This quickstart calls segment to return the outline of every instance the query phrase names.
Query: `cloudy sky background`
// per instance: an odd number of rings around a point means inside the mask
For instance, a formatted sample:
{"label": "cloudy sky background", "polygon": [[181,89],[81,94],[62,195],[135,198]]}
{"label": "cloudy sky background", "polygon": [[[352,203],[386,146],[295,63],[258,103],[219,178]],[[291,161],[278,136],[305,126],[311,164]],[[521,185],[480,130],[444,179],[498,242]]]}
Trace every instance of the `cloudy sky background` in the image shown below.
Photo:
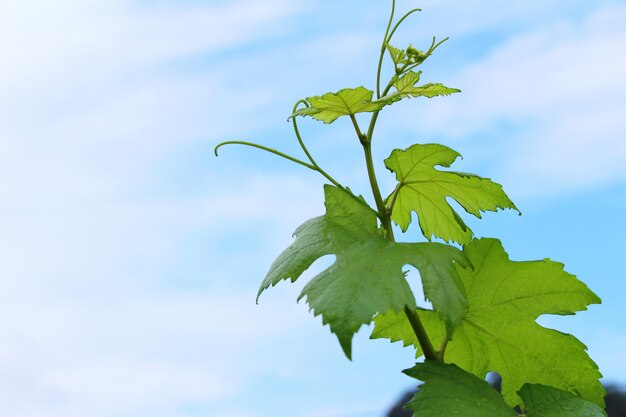
{"label": "cloudy sky background", "polygon": [[[172,1],[126,0],[10,0],[0,3],[0,411],[6,416],[127,417],[378,417],[412,382],[398,371],[412,365],[412,351],[384,341],[368,341],[365,328],[355,338],[353,363],[345,359],[334,336],[295,299],[303,283],[276,286],[255,305],[256,289],[273,258],[291,241],[291,232],[303,221],[323,212],[321,179],[303,169],[252,149],[226,147],[216,159],[211,150],[222,139],[252,140],[296,154],[298,149],[286,119],[297,99],[346,87],[373,86],[377,53],[390,5],[380,1],[306,2],[299,0]],[[578,335],[609,381],[626,383],[626,328],[624,324],[626,193],[626,3],[615,0],[500,3],[492,0],[465,2],[423,0],[419,3],[399,1],[399,9],[424,8],[397,34],[396,45],[426,47],[432,35],[451,38],[424,66],[423,80],[459,87],[464,93],[443,99],[406,101],[382,113],[374,149],[383,188],[390,189],[394,181],[379,162],[394,148],[418,142],[442,142],[465,155],[455,169],[479,173],[501,182],[524,214],[488,214],[482,222],[469,221],[477,235],[501,237],[513,260],[552,258],[562,262],[601,296],[605,303],[575,317],[542,318],[540,322]],[[329,127],[307,119],[300,127],[318,161],[339,179],[369,198],[362,156],[349,124],[341,120]]]}

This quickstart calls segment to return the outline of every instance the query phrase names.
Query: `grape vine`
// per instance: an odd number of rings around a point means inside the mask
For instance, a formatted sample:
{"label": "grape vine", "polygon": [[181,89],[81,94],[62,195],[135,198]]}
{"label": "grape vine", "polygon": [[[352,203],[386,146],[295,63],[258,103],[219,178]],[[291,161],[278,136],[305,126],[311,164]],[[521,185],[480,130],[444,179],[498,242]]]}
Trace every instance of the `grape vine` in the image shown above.
{"label": "grape vine", "polygon": [[[447,170],[461,154],[441,144],[423,143],[395,150],[383,161],[398,183],[385,197],[380,189],[374,167],[371,145],[378,117],[385,108],[408,98],[432,98],[461,92],[438,83],[420,84],[421,72],[417,70],[446,40],[433,39],[424,52],[409,45],[403,49],[392,45],[392,37],[408,17],[421,9],[411,9],[395,21],[396,1],[392,0],[390,16],[380,49],[374,91],[361,86],[309,97],[296,103],[289,118],[305,160],[256,143],[240,141],[222,142],[214,149],[235,144],[253,147],[286,159],[320,174],[328,182],[324,187],[326,213],[302,224],[294,233],[295,241],[277,257],[263,280],[257,296],[283,280],[296,281],[318,258],[333,253],[335,262],[311,279],[304,287],[298,299],[305,298],[311,309],[336,336],[346,356],[351,359],[353,337],[360,327],[374,322],[371,338],[383,338],[415,348],[417,358],[425,358],[404,373],[422,382],[419,390],[407,407],[420,417],[446,417],[454,415],[489,417],[518,416],[541,417],[603,417],[604,395],[597,366],[586,353],[586,347],[573,336],[540,326],[535,320],[542,314],[570,315],[586,309],[588,305],[600,303],[600,299],[560,263],[547,259],[535,261],[511,261],[498,238],[477,238],[448,200],[454,200],[469,214],[479,218],[483,212],[504,209],[518,210],[498,183],[477,175]],[[320,167],[303,141],[296,123],[304,116],[329,124],[342,117],[349,118],[361,147],[375,207],[370,207],[362,196],[356,195]],[[402,267],[410,264],[419,271],[425,297],[432,303],[432,309],[419,308]],[[396,242],[393,223],[404,233],[415,228],[412,219],[415,213],[420,231],[426,241],[411,243]],[[484,381],[488,372],[498,372],[503,379],[501,394]],[[385,85],[381,79],[385,56],[393,66],[393,75]],[[356,114],[371,114],[366,130],[359,125]],[[436,237],[445,243],[431,241]]]}

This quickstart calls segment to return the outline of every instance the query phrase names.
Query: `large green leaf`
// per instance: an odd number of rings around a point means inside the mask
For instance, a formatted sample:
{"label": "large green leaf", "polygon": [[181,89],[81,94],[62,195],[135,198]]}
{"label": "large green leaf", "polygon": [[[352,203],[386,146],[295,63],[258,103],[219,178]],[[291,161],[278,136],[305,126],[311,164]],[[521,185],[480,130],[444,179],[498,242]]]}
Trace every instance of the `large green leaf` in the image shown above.
{"label": "large green leaf", "polygon": [[495,211],[499,208],[508,208],[517,209],[514,204],[502,190],[502,186],[488,179],[471,174],[436,170],[435,166],[449,167],[460,154],[450,148],[437,144],[416,144],[405,150],[395,150],[385,161],[385,166],[395,174],[399,183],[397,189],[390,197],[393,201],[392,219],[406,232],[411,221],[411,213],[416,211],[422,232],[429,241],[433,235],[447,241],[453,241],[463,244],[471,240],[473,233],[465,224],[457,212],[451,207],[446,198],[450,197],[460,204],[467,212],[479,218],[481,217],[481,211]]}
{"label": "large green leaf", "polygon": [[[549,260],[521,262],[511,261],[498,240],[492,239],[473,240],[464,250],[475,269],[457,269],[467,292],[468,310],[445,351],[445,359],[482,378],[490,371],[497,371],[503,378],[503,395],[510,406],[520,403],[516,392],[525,383],[544,384],[575,393],[603,407],[604,390],[599,382],[601,374],[586,352],[586,347],[573,336],[540,326],[535,320],[542,314],[568,315],[586,309],[587,305],[600,302],[599,298],[574,276],[564,271],[562,264]],[[377,317],[372,339],[382,337],[418,346],[415,336],[408,328],[404,316],[388,313]],[[444,324],[434,311],[418,310],[418,314],[435,346],[439,346],[445,334]]]}
{"label": "large green leaf", "polygon": [[315,315],[322,314],[323,324],[329,324],[332,332],[336,334],[346,355],[351,358],[351,339],[361,325],[370,323],[375,313],[392,311],[401,312],[405,306],[415,309],[415,300],[406,280],[402,267],[409,264],[418,268],[424,282],[425,294],[437,305],[449,305],[447,312],[441,316],[450,333],[461,320],[467,307],[464,290],[453,262],[468,265],[461,251],[451,246],[432,243],[393,243],[385,239],[377,225],[376,214],[362,200],[343,190],[330,186],[325,186],[326,215],[307,221],[295,231],[296,240],[274,262],[261,285],[259,295],[268,287],[286,279],[294,281],[317,259],[325,255],[332,254],[336,256],[335,262],[312,279],[303,289],[299,298],[305,297]]}
{"label": "large green leaf", "polygon": [[[424,382],[411,401],[407,403],[406,408],[414,411],[414,417],[448,417],[452,416],[475,417],[518,417],[517,413],[506,403],[501,395],[485,381],[455,365],[432,361],[416,364],[413,368],[403,371],[408,375]],[[602,409],[595,404],[576,395],[553,387],[537,384],[526,384],[517,392],[523,400],[524,417],[605,417]]]}
{"label": "large green leaf", "polygon": [[329,92],[321,96],[315,96],[307,98],[310,107],[300,109],[291,116],[310,116],[325,123],[330,124],[340,117],[354,115],[360,113],[377,111],[389,103],[385,102],[372,102],[373,92],[363,87],[342,89],[336,93]]}
{"label": "large green leaf", "polygon": [[419,388],[413,399],[407,403],[406,408],[414,411],[414,416],[425,417],[449,417],[453,416],[474,417],[517,417],[518,415],[512,408],[508,406],[499,393],[485,381],[461,369],[455,365],[432,361],[417,364],[412,368],[404,371],[407,375],[425,382]]}

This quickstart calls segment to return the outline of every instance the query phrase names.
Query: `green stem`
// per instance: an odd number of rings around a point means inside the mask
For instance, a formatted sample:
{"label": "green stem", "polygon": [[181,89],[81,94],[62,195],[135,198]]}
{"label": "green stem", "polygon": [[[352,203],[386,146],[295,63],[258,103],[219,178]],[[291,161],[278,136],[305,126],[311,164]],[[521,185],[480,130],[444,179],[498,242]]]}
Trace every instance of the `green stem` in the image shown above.
{"label": "green stem", "polygon": [[442,342],[438,351],[438,354],[439,358],[443,361],[446,348],[449,341],[448,335],[446,334],[443,338]]}
{"label": "green stem", "polygon": [[365,135],[361,130],[356,119],[355,115],[350,114],[350,118],[351,120],[354,128],[361,143],[365,141],[367,141],[367,137]]}
{"label": "green stem", "polygon": [[[296,120],[296,116],[291,119],[293,125],[294,131],[298,141],[302,149],[316,171],[318,172],[327,179],[334,185],[339,188],[343,189],[344,187],[324,170],[319,166],[305,145],[298,128]],[[292,113],[295,113],[299,104],[304,103],[308,108],[308,103],[304,100],[299,100],[294,106]]]}
{"label": "green stem", "polygon": [[318,172],[327,179],[334,185],[338,188],[343,189],[344,189],[343,185],[342,185],[331,176],[324,171],[323,169],[316,165],[315,170]]}
{"label": "green stem", "polygon": [[[395,242],[390,215],[391,211],[386,207],[382,198],[375,174],[371,149],[371,141],[364,141],[362,144],[364,149],[368,174],[372,190],[377,207],[380,220],[382,225],[386,231],[387,235],[387,239],[391,242]],[[435,350],[417,313],[406,305],[404,310],[413,330],[424,353],[425,359],[438,360],[442,360]]]}
{"label": "green stem", "polygon": [[389,34],[386,40],[387,44],[391,39],[398,28],[402,22],[412,14],[416,12],[421,11],[421,9],[417,8],[415,8],[406,13],[395,25],[394,27]]}
{"label": "green stem", "polygon": [[448,40],[449,40],[449,37],[446,37],[446,38],[439,42],[435,44],[436,40],[434,37],[431,45],[429,49],[425,54],[425,55],[424,59],[419,62],[409,65],[405,64],[405,66],[400,70],[399,75],[406,72],[410,71],[422,64],[427,58],[431,56],[436,49],[442,44]]}
{"label": "green stem", "polygon": [[[391,210],[386,207],[379,188],[373,163],[371,144],[374,130],[380,111],[377,111],[372,114],[366,135],[363,135],[359,128],[354,117],[352,117],[356,131],[364,150],[369,180],[374,198],[377,206],[378,216],[390,242],[395,242],[391,220]],[[413,330],[424,353],[425,359],[438,360],[442,360],[434,349],[423,325],[416,312],[406,305],[404,310]],[[393,79],[388,83],[381,96],[380,87],[380,82],[382,63],[387,44],[390,38],[389,32],[393,18],[395,7],[395,0],[393,0],[391,15],[381,50],[378,64],[376,86],[378,99],[386,95],[391,88]],[[411,11],[404,16],[401,21],[405,19],[415,11]],[[398,26],[398,24],[393,28],[392,36]],[[392,204],[395,204],[395,197],[394,200]]]}
{"label": "green stem", "polygon": [[[296,117],[292,117],[291,119],[294,129],[295,134],[300,145],[305,154],[309,160],[314,166],[318,166],[310,153],[304,143],[299,132],[298,125],[297,127]],[[306,107],[309,107],[308,103],[304,100],[299,100],[294,106],[292,113],[293,115],[297,110],[299,104],[304,103]]]}
{"label": "green stem", "polygon": [[[371,142],[368,141],[363,143],[370,182],[382,224],[386,231],[387,235],[387,239],[391,242],[395,242],[390,215],[392,211],[386,208],[380,192],[376,178],[372,161]],[[432,344],[420,319],[416,312],[406,305],[404,310],[413,330],[424,353],[425,359],[438,360],[442,360],[442,356],[440,357],[434,349]]]}
{"label": "green stem", "polygon": [[[266,147],[255,143],[243,141],[229,141],[223,142],[217,145],[214,150],[215,155],[218,156],[218,149],[223,146],[227,145],[236,144],[257,148],[281,157],[296,163],[319,173],[334,185],[341,189],[345,188],[336,180],[325,171],[317,164],[304,144],[299,132],[294,117],[293,122],[294,128],[298,141],[310,162],[310,164],[306,162],[286,154],[275,149]],[[297,106],[300,102],[295,105]]]}
{"label": "green stem", "polygon": [[[373,132],[380,112],[380,110],[373,112],[372,117],[370,120],[370,123],[368,127],[368,130],[366,134],[366,139],[368,142],[372,142]],[[382,94],[384,96],[386,96],[392,86],[392,81],[390,81],[384,90]]]}
{"label": "green stem", "polygon": [[432,44],[428,52],[428,55],[431,55],[440,45],[449,40],[449,36],[445,38],[436,44],[434,44],[435,38],[433,38],[433,46]]}
{"label": "green stem", "polygon": [[432,344],[416,311],[407,306],[406,305],[404,310],[416,336],[417,336],[419,343],[424,353],[425,358],[431,360],[440,361],[441,359],[433,347]]}
{"label": "green stem", "polygon": [[218,156],[218,149],[223,146],[227,145],[236,144],[247,146],[260,149],[291,161],[306,167],[313,170],[318,171],[318,170],[315,166],[279,151],[275,149],[266,147],[255,143],[243,141],[225,141],[217,145],[214,150],[215,156]]}
{"label": "green stem", "polygon": [[377,180],[373,163],[371,144],[369,141],[362,142],[364,151],[368,176],[378,213],[378,216],[381,221],[381,223],[386,232],[387,239],[392,242],[395,240],[393,233],[390,216],[383,199],[380,190]]}
{"label": "green stem", "polygon": [[[381,223],[387,234],[387,239],[391,242],[395,242],[391,221],[391,208],[386,207],[382,198],[375,174],[371,149],[371,140],[361,142],[364,149],[369,179],[381,222]],[[416,312],[409,307],[405,305],[405,313],[424,353],[425,359],[442,360],[442,356],[440,357],[434,349],[423,325]],[[396,191],[392,204],[395,204]],[[395,189],[399,190],[400,186]]]}
{"label": "green stem", "polygon": [[397,188],[395,188],[388,205],[387,209],[390,214],[392,213],[399,194],[400,189],[403,187],[404,183],[398,183],[396,187]]}
{"label": "green stem", "polygon": [[379,59],[377,70],[376,89],[377,87],[377,98],[381,98],[380,89],[380,81],[382,69],[382,63],[384,58],[384,54],[387,47],[387,45],[389,34],[393,20],[395,11],[395,0],[392,0],[392,5],[390,17],[382,44]]}
{"label": "green stem", "polygon": [[[377,111],[372,114],[368,128],[367,133],[364,134],[359,127],[355,116],[351,115],[350,117],[360,142],[363,147],[368,175],[370,184],[377,209],[377,214],[382,226],[385,230],[387,239],[391,242],[395,242],[391,220],[391,211],[397,197],[397,192],[400,187],[397,188],[391,203],[391,208],[386,207],[380,191],[375,172],[373,161],[371,144],[374,130],[380,111]],[[395,26],[391,29],[395,11],[395,0],[392,0],[392,4],[391,13],[381,48],[378,64],[376,80],[376,91],[378,100],[387,94],[392,86],[393,78],[389,82],[381,95],[380,83],[384,54],[387,48],[387,44],[399,26],[406,18],[420,9],[414,9],[405,14]],[[441,361],[442,359],[434,349],[424,327],[415,311],[406,305],[404,310],[423,351],[426,359]],[[434,50],[432,44],[429,53]],[[309,158],[315,166],[314,161]]]}

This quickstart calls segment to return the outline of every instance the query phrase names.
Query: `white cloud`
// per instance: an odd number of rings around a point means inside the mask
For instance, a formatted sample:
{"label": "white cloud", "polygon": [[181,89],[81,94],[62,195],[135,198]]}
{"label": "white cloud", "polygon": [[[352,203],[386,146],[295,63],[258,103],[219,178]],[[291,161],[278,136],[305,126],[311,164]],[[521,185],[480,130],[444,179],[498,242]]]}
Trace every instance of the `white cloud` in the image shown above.
{"label": "white cloud", "polygon": [[[209,71],[189,75],[174,71],[162,71],[162,65],[175,65],[179,60],[267,39],[290,27],[289,18],[300,12],[297,1],[287,6],[275,1],[161,7],[133,6],[129,2],[65,1],[51,4],[32,2],[2,2],[0,49],[5,63],[0,71],[0,159],[0,195],[7,203],[1,208],[4,236],[2,245],[7,258],[0,266],[7,276],[38,275],[39,279],[78,278],[86,269],[102,276],[118,275],[139,257],[147,266],[149,258],[165,259],[194,227],[206,227],[206,219],[199,223],[199,207],[211,209],[216,216],[226,216],[224,206],[206,207],[206,194],[217,199],[220,177],[204,178],[205,195],[174,199],[166,184],[172,172],[163,173],[163,161],[190,143],[206,141],[207,136],[251,130],[236,120],[267,97],[267,91],[245,91],[246,99],[234,113],[218,104],[216,97],[228,97],[228,87],[223,85],[223,72]],[[206,165],[214,163],[210,150],[206,149]],[[149,270],[158,271],[163,265],[155,261]],[[280,191],[264,183],[267,192]],[[207,217],[216,223],[219,217]]]}
{"label": "white cloud", "polygon": [[60,76],[60,70],[84,77],[99,76],[106,72],[117,71],[128,73],[136,72],[145,67],[200,54],[213,53],[275,36],[290,28],[288,18],[303,10],[302,3],[297,1],[286,4],[277,0],[255,1],[242,1],[209,5],[160,6],[121,1],[102,2],[98,0],[84,1],[66,0],[50,3],[32,0],[17,2],[4,2],[0,9],[0,50],[4,63],[0,77],[1,85],[18,80],[30,79],[34,76],[45,82],[51,81],[51,75]]}
{"label": "white cloud", "polygon": [[252,294],[223,291],[214,294],[198,291],[194,294],[164,294],[145,291],[141,294],[112,285],[108,294],[88,295],[65,292],[54,296],[49,293],[42,297],[24,293],[13,299],[3,298],[3,312],[0,331],[5,342],[0,350],[0,386],[5,394],[0,400],[0,407],[9,415],[60,415],[79,416],[88,411],[93,416],[129,413],[137,415],[171,415],[176,410],[195,404],[210,406],[217,401],[235,395],[252,380],[269,371],[270,364],[260,363],[252,352],[270,339],[289,332],[306,316],[306,312],[291,303],[266,304],[262,309],[254,304]]}
{"label": "white cloud", "polygon": [[[269,369],[249,354],[250,346],[258,346],[290,330],[307,312],[292,302],[280,305],[280,315],[269,303],[262,310],[254,304],[254,290],[260,277],[246,277],[250,270],[261,275],[256,264],[233,267],[237,256],[232,249],[209,252],[213,234],[224,234],[230,222],[259,221],[272,228],[278,216],[293,222],[276,227],[288,238],[300,215],[317,209],[297,176],[277,189],[271,176],[248,177],[225,167],[222,174],[207,173],[213,160],[206,136],[249,131],[255,127],[242,125],[216,98],[243,93],[224,84],[226,70],[204,66],[202,72],[178,69],[188,59],[203,59],[276,36],[291,28],[291,19],[299,12],[300,2],[246,1],[217,4],[151,7],[127,2],[63,1],[54,4],[26,1],[0,3],[0,55],[4,58],[0,76],[0,227],[4,236],[0,241],[0,334],[5,341],[0,348],[0,410],[18,417],[52,415],[192,415],[194,403],[206,407],[237,393]],[[177,190],[177,154],[189,152],[188,147],[199,147],[207,154],[190,190]],[[237,110],[244,113],[272,94],[266,89],[247,89],[245,101]],[[275,234],[258,235],[258,256],[266,259],[276,254]],[[192,244],[208,252],[192,271],[181,270]],[[192,274],[204,277],[191,294],[178,281],[198,281]],[[238,191],[221,177],[227,172],[242,185]],[[279,203],[285,192],[293,195],[288,204]],[[248,415],[242,410],[224,415]]]}

